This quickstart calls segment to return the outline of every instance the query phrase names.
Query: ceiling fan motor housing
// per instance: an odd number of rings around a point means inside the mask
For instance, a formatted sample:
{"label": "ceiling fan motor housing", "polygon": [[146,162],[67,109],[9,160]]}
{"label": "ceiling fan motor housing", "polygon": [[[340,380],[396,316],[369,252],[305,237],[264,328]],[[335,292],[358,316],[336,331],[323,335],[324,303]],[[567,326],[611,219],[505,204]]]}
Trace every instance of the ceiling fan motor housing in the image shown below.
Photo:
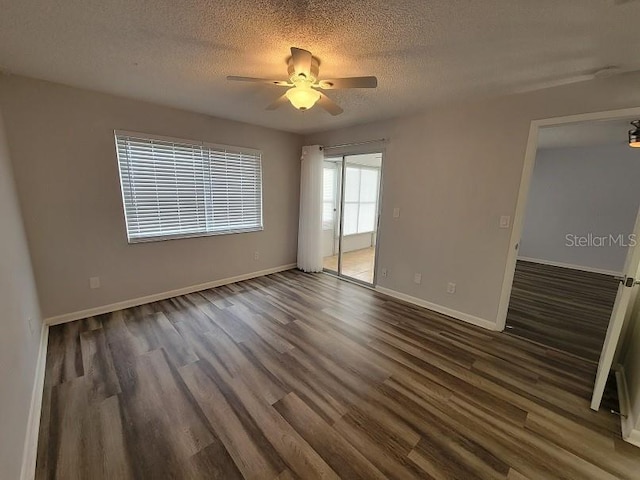
{"label": "ceiling fan motor housing", "polygon": [[[315,83],[319,75],[319,66],[320,62],[316,57],[312,57],[310,72],[310,78],[304,78],[311,83]],[[296,83],[296,80],[299,80],[298,75],[296,75],[293,63],[293,57],[288,58],[288,72],[289,78],[292,83]]]}

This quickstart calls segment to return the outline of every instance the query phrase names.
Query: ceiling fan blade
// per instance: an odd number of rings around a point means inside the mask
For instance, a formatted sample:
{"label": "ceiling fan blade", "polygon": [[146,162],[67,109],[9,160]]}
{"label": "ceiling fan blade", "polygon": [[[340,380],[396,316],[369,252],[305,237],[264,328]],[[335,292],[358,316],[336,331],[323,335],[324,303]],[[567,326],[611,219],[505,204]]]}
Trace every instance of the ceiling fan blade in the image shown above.
{"label": "ceiling fan blade", "polygon": [[321,92],[319,92],[321,96],[317,103],[321,107],[334,116],[340,115],[344,110],[336,103],[324,94]]}
{"label": "ceiling fan blade", "polygon": [[555,78],[557,79],[546,80],[514,88],[511,93],[523,93],[567,85],[592,80],[597,77],[594,74],[588,73],[586,74],[581,74],[572,76]]}
{"label": "ceiling fan blade", "polygon": [[376,88],[378,82],[376,76],[367,76],[363,77],[355,77],[331,79],[323,80],[319,82],[319,87],[323,89],[337,89],[360,88]]}
{"label": "ceiling fan blade", "polygon": [[258,83],[262,83],[280,86],[293,86],[289,82],[285,81],[269,79],[249,77],[237,76],[227,76],[227,80],[232,81],[249,82]]}
{"label": "ceiling fan blade", "polygon": [[307,50],[301,49],[295,47],[291,47],[292,61],[295,73],[298,75],[302,74],[306,77],[309,77],[311,74],[312,58],[312,54]]}
{"label": "ceiling fan blade", "polygon": [[268,106],[267,105],[266,110],[273,110],[277,109],[288,102],[288,97],[287,99],[286,95],[282,95],[275,101]]}

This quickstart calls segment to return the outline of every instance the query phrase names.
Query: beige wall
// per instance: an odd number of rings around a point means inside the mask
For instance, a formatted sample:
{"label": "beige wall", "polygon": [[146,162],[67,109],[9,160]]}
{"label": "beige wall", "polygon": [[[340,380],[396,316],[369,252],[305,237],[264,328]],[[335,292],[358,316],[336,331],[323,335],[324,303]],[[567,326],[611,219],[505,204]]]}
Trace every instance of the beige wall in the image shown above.
{"label": "beige wall", "polygon": [[[474,316],[495,324],[509,247],[510,229],[498,229],[500,215],[514,215],[530,124],[531,120],[595,111],[640,106],[640,76],[625,75],[609,79],[587,82],[535,92],[431,109],[419,115],[310,135],[305,138],[305,144],[333,145],[388,137],[383,164],[383,198],[377,269],[387,268],[388,277],[379,276],[379,285],[455,311]],[[457,290],[454,295],[446,293],[447,282],[456,282]],[[401,207],[401,218],[393,219],[393,207]],[[422,284],[413,283],[414,273],[422,273]]]}
{"label": "beige wall", "polygon": [[[296,261],[299,192],[299,164],[301,136],[117,97],[16,76],[0,76],[0,107],[4,112],[8,140],[14,166],[16,181],[44,317],[52,317],[292,263]],[[264,232],[250,233],[127,245],[113,135],[114,128],[260,149],[263,153]],[[90,290],[88,278],[94,276],[101,277],[102,288]],[[254,260],[254,251],[259,251],[259,260]]]}
{"label": "beige wall", "polygon": [[4,134],[2,118],[0,116],[0,222],[2,226],[0,230],[0,327],[3,331],[0,335],[0,479],[19,479],[32,394],[36,373],[36,366],[42,325],[39,311],[37,295],[19,207],[13,181],[13,176]]}

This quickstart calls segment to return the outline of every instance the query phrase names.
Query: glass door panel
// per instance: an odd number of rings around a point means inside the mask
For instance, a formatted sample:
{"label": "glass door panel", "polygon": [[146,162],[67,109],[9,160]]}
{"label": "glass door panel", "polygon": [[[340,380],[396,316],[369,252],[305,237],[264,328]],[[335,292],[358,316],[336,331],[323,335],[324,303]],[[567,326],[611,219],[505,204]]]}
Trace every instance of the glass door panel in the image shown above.
{"label": "glass door panel", "polygon": [[324,162],[323,171],[323,228],[322,235],[323,257],[323,268],[334,273],[339,273],[339,251],[340,229],[340,210],[342,167],[343,161],[342,157],[327,157]]}
{"label": "glass door panel", "polygon": [[338,273],[343,276],[369,284],[374,284],[375,261],[378,218],[382,154],[373,154],[345,156],[343,162],[344,178],[342,210],[343,214],[342,223],[342,234],[340,238],[339,268]]}

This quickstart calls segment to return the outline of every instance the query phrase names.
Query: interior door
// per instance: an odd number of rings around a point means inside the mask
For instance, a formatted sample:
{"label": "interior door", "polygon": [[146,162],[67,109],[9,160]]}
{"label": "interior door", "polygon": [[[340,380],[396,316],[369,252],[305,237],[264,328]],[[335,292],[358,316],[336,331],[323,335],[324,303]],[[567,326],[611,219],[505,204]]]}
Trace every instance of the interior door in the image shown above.
{"label": "interior door", "polygon": [[639,210],[634,230],[634,236],[626,240],[630,244],[625,263],[624,275],[621,279],[604,342],[598,366],[591,404],[591,408],[597,411],[600,406],[605,387],[612,365],[624,323],[631,313],[634,294],[634,289],[637,289],[640,281],[640,247],[636,241],[640,242],[640,212]]}

